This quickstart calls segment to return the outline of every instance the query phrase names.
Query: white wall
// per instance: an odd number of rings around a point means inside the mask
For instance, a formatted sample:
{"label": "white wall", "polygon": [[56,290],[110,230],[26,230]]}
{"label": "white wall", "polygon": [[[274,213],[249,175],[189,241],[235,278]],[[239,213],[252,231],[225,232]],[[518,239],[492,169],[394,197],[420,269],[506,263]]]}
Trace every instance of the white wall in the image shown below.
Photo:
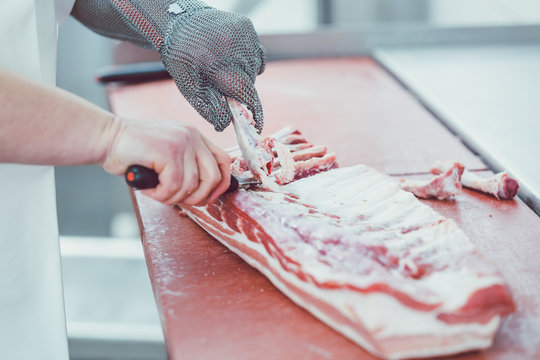
{"label": "white wall", "polygon": [[536,23],[540,23],[540,1],[536,0],[432,0],[430,3],[430,17],[432,22],[443,26],[448,25],[456,26],[465,25],[506,25]]}

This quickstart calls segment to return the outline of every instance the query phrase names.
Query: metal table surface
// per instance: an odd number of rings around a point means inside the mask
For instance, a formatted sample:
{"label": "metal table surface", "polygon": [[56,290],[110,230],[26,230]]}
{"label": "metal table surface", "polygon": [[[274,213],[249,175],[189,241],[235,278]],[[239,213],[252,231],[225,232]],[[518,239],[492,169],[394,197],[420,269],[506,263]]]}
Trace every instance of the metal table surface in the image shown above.
{"label": "metal table surface", "polygon": [[[134,192],[133,203],[139,222],[148,269],[160,315],[170,359],[374,359],[371,355],[300,308],[274,288],[268,280],[208,235],[189,219],[178,215],[177,211]],[[272,62],[256,82],[265,110],[265,134],[289,125],[297,126],[313,144],[324,144],[337,153],[340,166],[364,163],[393,175],[424,176],[434,160],[457,159],[472,169],[485,169],[485,165],[378,65],[368,57]],[[424,201],[445,216],[454,219],[469,236],[483,254],[497,264],[508,281],[517,305],[517,311],[504,320],[493,347],[483,352],[475,352],[455,357],[461,359],[479,359],[540,358],[540,258],[540,220],[521,200],[499,201],[486,195],[466,190],[453,201]],[[216,134],[181,97],[172,81],[164,80],[150,83],[108,87],[110,104],[120,116],[152,119],[169,118],[191,122],[218,144],[225,147],[235,145],[232,129]]]}

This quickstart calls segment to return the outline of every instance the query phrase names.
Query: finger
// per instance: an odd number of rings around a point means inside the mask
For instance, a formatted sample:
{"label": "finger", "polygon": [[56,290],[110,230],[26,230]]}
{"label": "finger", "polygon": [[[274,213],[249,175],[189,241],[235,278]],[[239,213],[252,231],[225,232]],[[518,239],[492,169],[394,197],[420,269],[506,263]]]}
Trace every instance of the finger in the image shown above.
{"label": "finger", "polygon": [[264,47],[260,44],[259,46],[260,54],[260,59],[261,63],[258,71],[258,75],[260,75],[263,73],[264,73],[266,66],[266,51]]}
{"label": "finger", "polygon": [[263,73],[265,66],[265,52],[262,46],[260,39],[255,30],[252,22],[248,18],[246,22],[243,26],[242,32],[248,36],[247,45],[245,48],[243,53],[238,55],[235,59],[235,64],[240,67],[245,73],[249,75],[251,82],[255,82],[255,77],[258,75]]}
{"label": "finger", "polygon": [[255,126],[260,133],[263,127],[263,109],[253,82],[249,78],[245,73],[237,69],[225,71],[220,72],[217,84],[217,88],[223,95],[233,97],[238,101],[248,106],[253,115],[255,123]]}
{"label": "finger", "polygon": [[183,171],[182,167],[181,167],[176,164],[171,164],[164,167],[163,170],[158,169],[154,169],[159,175],[159,183],[156,188],[143,190],[141,192],[145,195],[150,197],[160,202],[169,203],[168,200],[172,198],[179,190],[182,187]]}
{"label": "finger", "polygon": [[230,179],[231,173],[230,169],[231,159],[229,155],[222,149],[218,146],[213,143],[203,135],[202,139],[214,157],[219,169],[221,176],[221,180],[209,196],[208,199],[209,202],[213,202],[227,190],[230,184]]}
{"label": "finger", "polygon": [[263,108],[254,85],[255,84],[246,84],[245,90],[236,97],[235,98],[242,103],[246,104],[252,112],[255,123],[255,126],[259,133],[262,131],[264,123]]}
{"label": "finger", "polygon": [[182,185],[180,189],[169,199],[169,203],[174,204],[185,201],[185,199],[189,198],[191,194],[195,192],[199,185],[199,169],[196,158],[196,154],[191,145],[186,151],[182,159],[179,159],[180,166],[184,167],[183,168],[183,175]]}
{"label": "finger", "polygon": [[221,172],[217,163],[211,151],[207,147],[201,137],[197,153],[197,162],[199,169],[199,187],[186,199],[182,201],[185,203],[191,205],[199,204],[208,198],[211,193],[221,181]]}
{"label": "finger", "polygon": [[220,92],[216,89],[210,89],[207,94],[206,100],[209,105],[209,116],[208,120],[213,124],[216,131],[223,131],[231,122],[232,118],[232,114],[227,103],[225,99]]}
{"label": "finger", "polygon": [[219,184],[221,180],[221,174],[216,162],[211,153],[207,151],[208,154],[202,155],[198,158],[198,162],[200,173],[199,186],[190,196],[183,200],[184,203],[191,205],[197,205],[208,199],[209,196],[218,183]]}
{"label": "finger", "polygon": [[213,202],[224,193],[229,188],[230,184],[231,177],[230,166],[230,161],[228,162],[220,161],[216,158],[218,166],[220,172],[221,180],[208,197],[208,202]]}

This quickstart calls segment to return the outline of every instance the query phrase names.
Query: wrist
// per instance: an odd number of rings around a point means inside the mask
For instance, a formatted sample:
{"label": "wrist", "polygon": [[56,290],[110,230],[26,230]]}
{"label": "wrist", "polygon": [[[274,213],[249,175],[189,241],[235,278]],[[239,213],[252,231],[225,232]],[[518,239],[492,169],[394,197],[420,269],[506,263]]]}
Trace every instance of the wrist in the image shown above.
{"label": "wrist", "polygon": [[121,135],[120,135],[124,126],[124,120],[121,118],[113,114],[112,114],[107,118],[106,122],[101,131],[100,138],[101,149],[98,163],[103,166],[103,165],[111,156],[118,142]]}

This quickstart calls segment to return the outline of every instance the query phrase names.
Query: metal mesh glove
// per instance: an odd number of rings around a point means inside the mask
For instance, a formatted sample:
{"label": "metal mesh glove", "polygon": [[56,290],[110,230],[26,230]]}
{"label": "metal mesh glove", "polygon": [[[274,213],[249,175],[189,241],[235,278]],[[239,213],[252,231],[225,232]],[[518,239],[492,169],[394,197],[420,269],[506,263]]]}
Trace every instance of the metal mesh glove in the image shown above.
{"label": "metal mesh glove", "polygon": [[77,0],[71,14],[91,29],[103,35],[132,42],[142,46],[155,48],[160,53],[162,61],[183,95],[192,106],[206,119],[213,124],[216,130],[221,131],[230,124],[231,114],[224,96],[232,97],[249,106],[253,113],[257,129],[261,130],[263,126],[263,113],[261,104],[254,86],[256,76],[264,71],[265,63],[264,50],[250,20],[245,16],[218,10],[196,0],[182,0],[178,1],[164,0]]}

